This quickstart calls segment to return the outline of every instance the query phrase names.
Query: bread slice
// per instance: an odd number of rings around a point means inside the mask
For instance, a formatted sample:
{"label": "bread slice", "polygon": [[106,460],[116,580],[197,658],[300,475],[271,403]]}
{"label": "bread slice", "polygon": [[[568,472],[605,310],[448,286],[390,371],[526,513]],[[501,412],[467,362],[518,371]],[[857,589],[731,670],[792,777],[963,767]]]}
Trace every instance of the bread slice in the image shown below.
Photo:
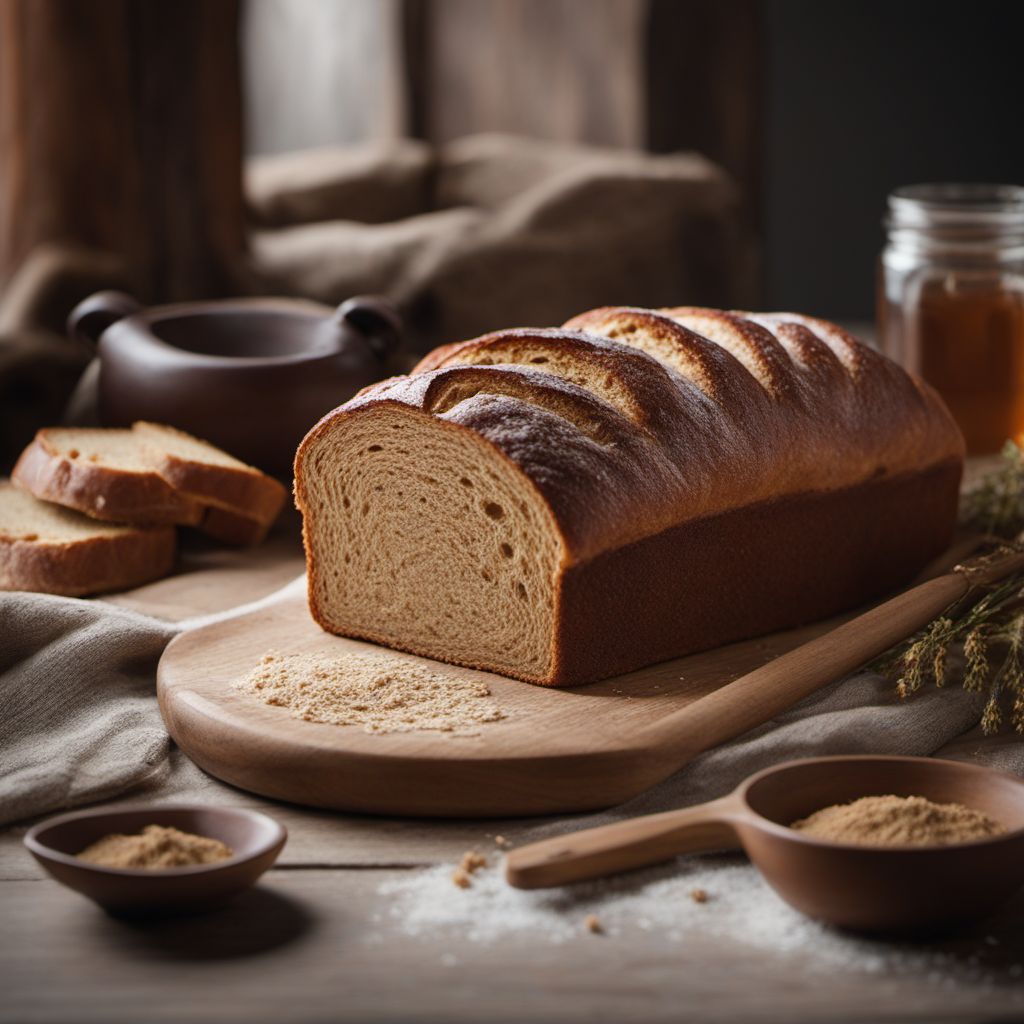
{"label": "bread slice", "polygon": [[261,541],[279,513],[287,493],[281,483],[201,440],[171,428],[151,423],[137,423],[131,429],[51,428],[40,431],[19,460],[12,475],[14,482],[37,497],[69,507],[101,520],[145,525],[160,524],[191,525],[226,543],[249,545]]}
{"label": "bread slice", "polygon": [[25,590],[71,596],[79,596],[128,588],[163,576],[171,570],[175,555],[175,532],[172,526],[134,527],[102,523],[57,505],[40,501],[6,481],[0,480],[0,590]]}
{"label": "bread slice", "polygon": [[138,525],[199,525],[203,516],[203,505],[182,492],[160,474],[150,453],[143,446],[137,433],[126,429],[79,428],[47,428],[39,431],[20,457],[12,473],[12,481],[35,497],[74,509],[94,519]]}
{"label": "bread slice", "polygon": [[230,544],[251,545],[261,541],[279,514],[287,496],[287,490],[280,482],[204,441],[171,427],[145,422],[133,424],[133,432],[143,445],[158,473],[181,493],[204,507],[204,515],[199,527],[209,535]]}

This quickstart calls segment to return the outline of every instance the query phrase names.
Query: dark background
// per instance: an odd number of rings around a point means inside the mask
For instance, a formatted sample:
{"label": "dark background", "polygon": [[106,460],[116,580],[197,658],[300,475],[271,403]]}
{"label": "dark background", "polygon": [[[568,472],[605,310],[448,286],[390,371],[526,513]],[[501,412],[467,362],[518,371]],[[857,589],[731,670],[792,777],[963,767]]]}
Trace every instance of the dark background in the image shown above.
{"label": "dark background", "polygon": [[1013,1],[910,0],[833,3],[810,0],[770,0],[763,5],[765,52],[764,87],[763,268],[767,306],[811,311],[837,318],[868,319],[873,316],[873,265],[883,241],[881,222],[886,194],[896,186],[931,180],[1024,182],[1024,134],[1022,42],[1024,4]]}

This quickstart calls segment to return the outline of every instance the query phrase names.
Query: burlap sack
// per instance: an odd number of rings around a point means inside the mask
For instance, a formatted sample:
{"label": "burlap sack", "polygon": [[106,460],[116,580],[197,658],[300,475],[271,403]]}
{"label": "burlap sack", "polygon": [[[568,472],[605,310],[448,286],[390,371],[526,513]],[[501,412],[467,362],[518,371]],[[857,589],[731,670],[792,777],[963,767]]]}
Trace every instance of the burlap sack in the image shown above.
{"label": "burlap sack", "polygon": [[[420,350],[509,325],[554,325],[585,309],[602,304],[662,305],[694,303],[730,306],[750,304],[753,263],[751,246],[738,225],[736,190],[722,170],[696,154],[662,156],[551,143],[499,135],[469,137],[439,149],[431,180],[430,208],[414,216],[401,216],[421,169],[398,182],[376,180],[369,160],[333,164],[345,181],[317,185],[319,223],[308,223],[310,210],[303,210],[291,225],[255,233],[253,265],[272,289],[296,292],[333,304],[356,292],[383,291],[399,304],[408,321],[413,347]],[[295,156],[262,158],[260,208],[283,210],[287,185],[272,189],[275,161],[295,161]],[[389,187],[397,219],[375,224]],[[322,168],[328,163],[322,153],[315,158]]]}

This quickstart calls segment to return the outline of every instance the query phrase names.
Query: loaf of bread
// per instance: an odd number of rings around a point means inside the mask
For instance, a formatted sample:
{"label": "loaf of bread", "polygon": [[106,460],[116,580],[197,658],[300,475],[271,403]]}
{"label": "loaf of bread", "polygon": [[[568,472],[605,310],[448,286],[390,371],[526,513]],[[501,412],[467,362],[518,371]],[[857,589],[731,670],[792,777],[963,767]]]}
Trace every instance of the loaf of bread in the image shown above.
{"label": "loaf of bread", "polygon": [[949,544],[954,526],[964,448],[958,428],[933,390],[831,323],[795,314],[750,314],[691,308],[661,310],[604,307],[576,317],[560,329],[511,329],[435,350],[411,374],[374,385],[322,419],[303,440],[295,462],[297,504],[303,513],[311,614],[325,630],[546,685],[577,684],[832,615],[902,585]]}
{"label": "loaf of bread", "polygon": [[25,590],[72,596],[82,596],[136,586],[167,574],[173,566],[176,543],[175,531],[171,526],[133,527],[100,522],[58,505],[40,501],[6,481],[0,480],[0,590]]}

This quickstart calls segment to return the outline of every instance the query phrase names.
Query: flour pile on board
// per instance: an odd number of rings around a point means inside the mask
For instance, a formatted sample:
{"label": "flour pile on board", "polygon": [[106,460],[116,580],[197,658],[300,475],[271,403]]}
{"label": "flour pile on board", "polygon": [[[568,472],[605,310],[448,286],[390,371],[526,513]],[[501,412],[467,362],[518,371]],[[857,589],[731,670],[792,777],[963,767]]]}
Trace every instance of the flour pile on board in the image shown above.
{"label": "flour pile on board", "polygon": [[499,721],[507,715],[491,698],[489,686],[477,680],[434,672],[420,662],[387,653],[352,653],[332,658],[314,655],[268,652],[245,678],[236,683],[235,688],[270,705],[288,709],[293,717],[312,722],[362,727],[368,733],[408,732],[421,730],[468,734],[481,724]]}

